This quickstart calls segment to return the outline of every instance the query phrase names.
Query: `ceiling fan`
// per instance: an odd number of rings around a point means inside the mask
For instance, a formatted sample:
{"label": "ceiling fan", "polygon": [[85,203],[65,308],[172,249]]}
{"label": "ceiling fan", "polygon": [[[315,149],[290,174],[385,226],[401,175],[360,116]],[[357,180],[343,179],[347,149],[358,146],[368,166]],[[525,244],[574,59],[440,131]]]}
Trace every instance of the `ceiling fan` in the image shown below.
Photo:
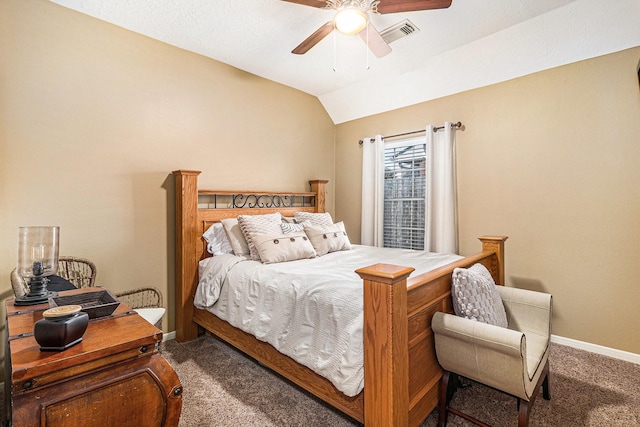
{"label": "ceiling fan", "polygon": [[390,47],[370,21],[368,12],[379,14],[395,13],[447,8],[451,5],[453,0],[326,0],[282,0],[289,2],[324,9],[336,10],[333,20],[326,23],[318,29],[294,49],[291,53],[298,54],[304,54],[328,35],[335,29],[343,34],[358,34],[368,45],[371,51],[378,57],[382,57],[392,52]]}

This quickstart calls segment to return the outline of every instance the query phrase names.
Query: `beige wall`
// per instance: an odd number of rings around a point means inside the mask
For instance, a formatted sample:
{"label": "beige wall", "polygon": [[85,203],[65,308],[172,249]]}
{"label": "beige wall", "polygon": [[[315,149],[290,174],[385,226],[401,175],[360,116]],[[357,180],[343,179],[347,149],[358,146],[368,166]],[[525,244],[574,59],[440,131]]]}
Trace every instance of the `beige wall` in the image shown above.
{"label": "beige wall", "polygon": [[336,219],[344,220],[354,242],[359,240],[361,151],[356,141],[368,135],[398,133],[449,120],[464,122],[465,130],[457,133],[461,247],[465,254],[478,250],[478,234],[507,234],[507,274],[512,285],[554,293],[554,334],[640,354],[640,321],[635,313],[640,291],[635,278],[640,277],[640,191],[640,98],[637,73],[640,47],[364,119],[334,126],[316,98],[211,60],[144,37],[41,0],[5,0],[0,3],[0,231],[0,290],[2,297],[12,296],[8,276],[16,261],[17,226],[54,224],[61,225],[61,253],[89,257],[99,265],[98,282],[117,291],[149,284],[162,289],[169,309],[163,329],[173,331],[173,194],[170,170],[181,168],[204,170],[200,181],[205,188],[290,189],[305,191],[308,178],[330,179],[328,206]]}
{"label": "beige wall", "polygon": [[457,155],[461,251],[466,255],[480,249],[476,237],[483,234],[507,234],[507,275],[510,285],[550,292],[554,295],[553,334],[640,354],[640,319],[637,307],[640,296],[640,191],[640,94],[637,71],[640,55],[639,47],[402,109],[338,125],[336,132],[336,217],[344,221],[354,241],[359,237],[361,152],[357,140],[376,134],[388,135],[419,129],[430,123],[439,125],[446,121],[462,121],[466,129],[457,133]]}
{"label": "beige wall", "polygon": [[2,297],[12,296],[8,275],[16,263],[18,226],[26,225],[61,225],[61,254],[88,257],[98,264],[98,283],[116,291],[152,284],[162,290],[169,312],[164,321],[164,330],[174,331],[173,293],[172,286],[174,276],[173,181],[170,171],[181,168],[203,170],[200,180],[204,188],[261,189],[307,191],[309,178],[329,179],[328,209],[333,212],[334,156],[334,124],[315,97],[74,12],[44,0],[4,0],[0,2],[0,222],[0,272]]}

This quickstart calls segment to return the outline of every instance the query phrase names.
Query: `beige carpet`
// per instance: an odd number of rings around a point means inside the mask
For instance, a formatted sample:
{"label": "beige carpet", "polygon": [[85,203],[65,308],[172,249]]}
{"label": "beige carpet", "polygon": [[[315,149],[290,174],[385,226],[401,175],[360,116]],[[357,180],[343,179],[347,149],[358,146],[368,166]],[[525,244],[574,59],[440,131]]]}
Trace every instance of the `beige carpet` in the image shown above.
{"label": "beige carpet", "polygon": [[[187,343],[168,341],[162,345],[162,353],[178,373],[184,388],[181,426],[353,426],[358,424],[225,344],[208,335]],[[551,350],[551,401],[546,401],[541,396],[536,400],[530,419],[530,426],[640,426],[640,366],[599,355],[553,344]],[[515,399],[478,384],[473,384],[456,392],[452,405],[497,427],[518,425]],[[455,416],[450,416],[449,427],[473,425]],[[422,425],[430,427],[436,425],[437,415],[434,411]]]}

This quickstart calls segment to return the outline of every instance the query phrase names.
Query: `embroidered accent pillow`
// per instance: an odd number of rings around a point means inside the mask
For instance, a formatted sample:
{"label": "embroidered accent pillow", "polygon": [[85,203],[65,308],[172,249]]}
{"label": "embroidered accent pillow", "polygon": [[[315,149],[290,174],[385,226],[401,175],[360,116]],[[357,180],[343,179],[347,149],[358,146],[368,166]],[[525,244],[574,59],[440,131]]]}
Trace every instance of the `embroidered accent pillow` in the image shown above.
{"label": "embroidered accent pillow", "polygon": [[350,242],[344,227],[343,221],[329,226],[307,225],[304,226],[304,230],[311,242],[318,256],[321,256],[331,252],[346,250],[350,250],[351,248]]}
{"label": "embroidered accent pillow", "polygon": [[238,224],[247,243],[252,261],[253,260],[260,261],[260,256],[251,238],[251,234],[280,234],[281,230],[280,226],[281,222],[281,214],[278,212],[272,214],[256,215],[242,215],[238,216]]}
{"label": "embroidered accent pillow", "polygon": [[328,212],[322,213],[300,212],[295,212],[294,216],[296,223],[301,223],[305,221],[309,221],[313,225],[325,226],[329,226],[333,225],[333,221],[331,216]]}
{"label": "embroidered accent pillow", "polygon": [[248,256],[250,253],[248,245],[240,228],[237,218],[226,218],[221,220],[222,225],[233,250],[233,253],[237,256]]}
{"label": "embroidered accent pillow", "polygon": [[304,226],[306,225],[310,225],[312,224],[308,221],[303,221],[302,223],[298,224],[294,223],[282,222],[280,225],[281,228],[283,233],[288,233],[304,231]]}
{"label": "embroidered accent pillow", "polygon": [[507,328],[508,324],[505,309],[493,279],[489,271],[483,265],[478,263],[467,269],[461,268],[457,268],[453,270],[452,291],[452,297],[454,312],[459,316],[469,319]]}
{"label": "embroidered accent pillow", "polygon": [[257,234],[253,233],[251,236],[262,262],[266,264],[290,261],[315,257],[316,253],[307,236],[303,230],[299,232],[293,232],[285,234]]}

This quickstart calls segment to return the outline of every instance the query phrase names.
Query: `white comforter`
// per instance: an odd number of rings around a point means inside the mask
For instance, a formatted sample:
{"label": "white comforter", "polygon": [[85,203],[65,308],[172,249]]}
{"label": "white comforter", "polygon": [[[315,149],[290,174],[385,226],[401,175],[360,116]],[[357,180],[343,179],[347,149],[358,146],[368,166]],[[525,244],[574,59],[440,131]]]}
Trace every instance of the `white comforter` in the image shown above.
{"label": "white comforter", "polygon": [[270,344],[283,353],[331,381],[336,388],[348,396],[356,396],[363,389],[363,304],[362,281],[354,270],[380,262],[414,267],[416,275],[451,262],[462,257],[451,254],[439,254],[399,249],[386,249],[354,245],[352,250],[332,253],[316,258],[273,264],[264,264],[231,255],[221,255],[202,260],[199,267],[200,279],[194,302],[197,308],[206,309],[232,325]]}

